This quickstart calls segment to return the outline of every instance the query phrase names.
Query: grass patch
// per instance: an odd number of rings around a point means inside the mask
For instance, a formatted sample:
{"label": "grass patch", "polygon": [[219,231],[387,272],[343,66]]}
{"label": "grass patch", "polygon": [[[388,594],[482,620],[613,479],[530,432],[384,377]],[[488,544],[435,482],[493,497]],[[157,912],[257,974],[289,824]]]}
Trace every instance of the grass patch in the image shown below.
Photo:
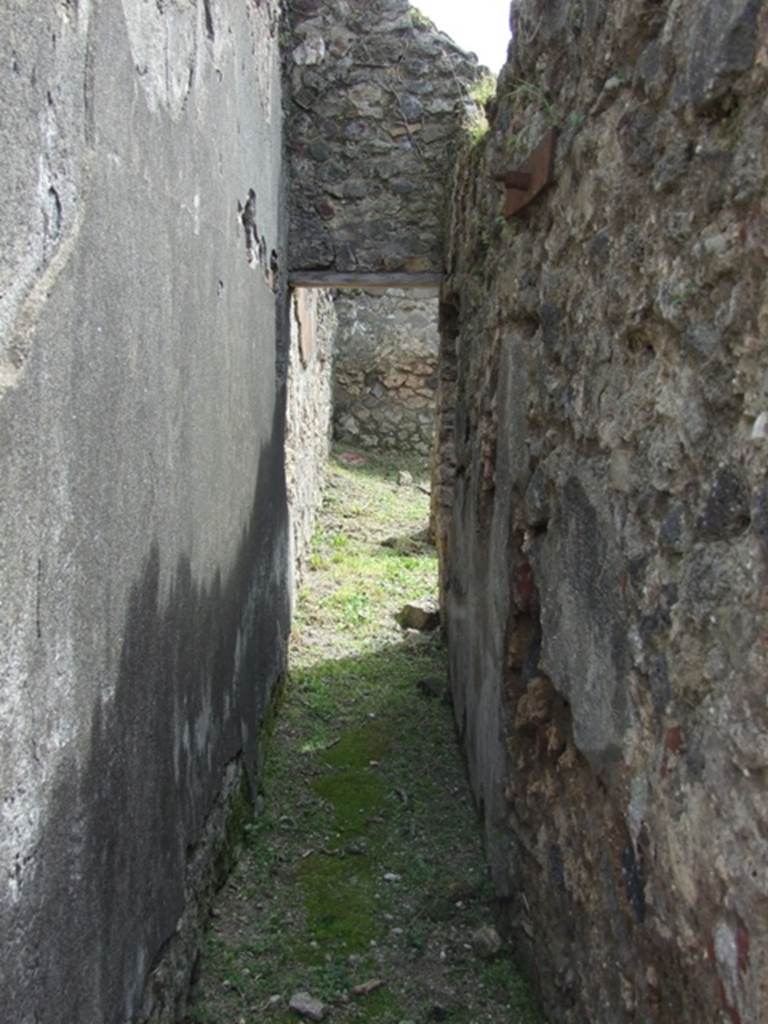
{"label": "grass patch", "polygon": [[324,962],[327,954],[346,955],[367,952],[370,942],[383,934],[377,918],[372,881],[373,866],[369,857],[314,855],[303,863],[299,876],[305,900],[308,929],[315,946],[307,946],[313,952],[302,956],[305,962]]}

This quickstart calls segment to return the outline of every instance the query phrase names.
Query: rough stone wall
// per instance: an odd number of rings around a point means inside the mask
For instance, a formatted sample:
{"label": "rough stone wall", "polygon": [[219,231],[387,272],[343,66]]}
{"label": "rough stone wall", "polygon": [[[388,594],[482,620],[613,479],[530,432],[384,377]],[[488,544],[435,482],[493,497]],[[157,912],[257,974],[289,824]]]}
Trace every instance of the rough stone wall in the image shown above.
{"label": "rough stone wall", "polygon": [[335,303],[338,319],[334,363],[334,433],[337,438],[373,450],[396,450],[429,454],[432,443],[437,375],[438,336],[436,298],[423,290],[404,290],[339,292]]}
{"label": "rough stone wall", "polygon": [[[435,484],[452,686],[475,791],[482,806],[496,884],[521,949],[535,962],[552,1020],[601,1024],[705,1022],[759,1024],[768,1008],[768,744],[766,598],[768,579],[768,147],[768,10],[761,0],[522,0],[513,6],[514,42],[485,140],[465,157],[458,179],[448,279],[443,293],[440,448],[442,477]],[[508,224],[494,175],[515,169],[546,130],[559,128],[554,186]]]}
{"label": "rough stone wall", "polygon": [[282,669],[287,619],[288,538],[283,463],[282,306],[262,257],[273,248],[281,255],[281,111],[276,3],[53,2],[5,4],[0,50],[0,181],[0,566],[0,864],[0,1019],[21,1024],[97,1024],[177,1020],[209,894],[227,864],[258,756],[258,725]]}
{"label": "rough stone wall", "polygon": [[329,292],[301,289],[292,293],[286,429],[286,478],[289,512],[293,575],[291,590],[294,597],[305,571],[317,512],[322,501],[325,470],[330,450],[332,410],[332,365],[337,323],[333,299]]}
{"label": "rough stone wall", "polygon": [[287,127],[292,176],[290,246],[291,269],[329,268],[343,272],[412,271],[443,271],[444,225],[450,177],[461,127],[476,108],[468,89],[483,75],[477,63],[408,6],[407,0],[295,0],[291,5],[293,43],[287,61],[291,90]]}

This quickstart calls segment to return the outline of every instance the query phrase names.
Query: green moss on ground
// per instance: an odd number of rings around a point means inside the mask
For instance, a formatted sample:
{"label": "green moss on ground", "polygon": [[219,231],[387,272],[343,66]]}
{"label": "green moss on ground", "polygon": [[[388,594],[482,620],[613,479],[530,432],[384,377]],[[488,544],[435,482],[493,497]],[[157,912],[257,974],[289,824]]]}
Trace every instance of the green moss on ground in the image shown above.
{"label": "green moss on ground", "polygon": [[[334,460],[306,581],[295,618],[289,680],[265,757],[263,806],[247,826],[245,854],[223,891],[208,938],[192,1021],[202,1024],[248,1024],[263,1019],[281,1024],[298,1019],[286,1009],[292,992],[306,990],[328,1003],[330,1022],[427,1022],[437,1001],[445,1005],[454,1024],[537,1024],[541,1021],[527,985],[507,950],[490,965],[478,959],[471,949],[472,930],[492,921],[492,899],[476,821],[456,744],[450,708],[419,690],[420,677],[445,677],[445,653],[438,638],[406,638],[393,617],[406,601],[435,594],[437,565],[434,549],[424,540],[428,514],[425,465],[369,456],[356,467]],[[385,984],[369,996],[354,997],[353,987],[378,978]],[[415,482],[398,487],[397,473],[406,468]]]}

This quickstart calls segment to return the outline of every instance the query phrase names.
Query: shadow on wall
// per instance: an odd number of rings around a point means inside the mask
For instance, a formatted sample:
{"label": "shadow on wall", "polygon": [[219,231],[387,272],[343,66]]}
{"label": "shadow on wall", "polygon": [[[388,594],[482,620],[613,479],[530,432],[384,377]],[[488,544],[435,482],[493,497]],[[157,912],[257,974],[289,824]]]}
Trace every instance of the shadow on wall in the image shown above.
{"label": "shadow on wall", "polygon": [[[229,809],[218,805],[232,794],[235,809],[242,767],[252,781],[258,763],[258,729],[284,668],[284,648],[289,626],[286,584],[287,522],[283,465],[283,402],[278,400],[271,438],[261,452],[251,512],[229,575],[200,586],[193,578],[188,556],[180,556],[167,602],[161,603],[161,550],[154,542],[129,597],[114,695],[93,710],[88,760],[79,765],[74,754],[59,778],[41,840],[21,885],[20,896],[1,928],[11,939],[0,989],[0,1019],[48,1024],[99,1022],[114,1024],[145,1019],[172,1021],[182,1006],[208,902],[217,880],[210,862],[226,841]],[[170,969],[154,1007],[141,1004],[148,976],[162,959]]]}

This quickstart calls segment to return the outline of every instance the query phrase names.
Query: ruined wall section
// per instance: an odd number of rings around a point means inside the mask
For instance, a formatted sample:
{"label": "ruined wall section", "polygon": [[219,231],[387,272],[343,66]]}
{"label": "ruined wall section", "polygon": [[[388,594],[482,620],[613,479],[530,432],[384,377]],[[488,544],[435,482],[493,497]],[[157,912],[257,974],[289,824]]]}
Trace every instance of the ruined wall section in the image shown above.
{"label": "ruined wall section", "polygon": [[402,0],[296,0],[290,5],[293,36],[286,71],[290,89],[287,126],[292,181],[290,245],[291,270],[328,269],[345,272],[443,271],[446,214],[451,172],[462,127],[476,110],[469,89],[483,74],[475,61]]}
{"label": "ruined wall section", "polygon": [[[441,371],[441,469],[436,494],[452,687],[476,795],[482,806],[497,892],[504,897],[518,950],[529,950],[554,1021],[759,1024],[768,1004],[768,898],[765,875],[768,833],[765,615],[768,574],[768,149],[768,9],[760,0],[618,0],[614,3],[523,0],[512,8],[516,33],[487,136],[464,160],[456,193],[448,281],[443,293],[444,361]],[[551,126],[559,129],[554,186],[507,224],[495,175],[515,170]]]}
{"label": "ruined wall section", "polygon": [[339,291],[335,303],[338,320],[334,362],[334,434],[338,439],[375,451],[398,451],[429,454],[432,446],[438,356],[437,299],[422,289],[393,289],[385,291]]}
{"label": "ruined wall section", "polygon": [[281,103],[277,3],[103,2],[6,3],[0,47],[0,181],[0,566],[0,864],[0,1020],[43,1024],[178,1020],[212,890],[230,861],[259,757],[258,726],[281,672],[287,627],[288,530],[283,466],[284,368],[281,309],[267,254],[284,251],[281,206]]}
{"label": "ruined wall section", "polygon": [[330,451],[332,424],[332,378],[337,322],[335,306],[331,293],[321,290],[297,289],[291,295],[290,348],[286,424],[286,478],[291,537],[292,594],[294,598],[306,570],[316,516],[322,502],[325,471]]}

